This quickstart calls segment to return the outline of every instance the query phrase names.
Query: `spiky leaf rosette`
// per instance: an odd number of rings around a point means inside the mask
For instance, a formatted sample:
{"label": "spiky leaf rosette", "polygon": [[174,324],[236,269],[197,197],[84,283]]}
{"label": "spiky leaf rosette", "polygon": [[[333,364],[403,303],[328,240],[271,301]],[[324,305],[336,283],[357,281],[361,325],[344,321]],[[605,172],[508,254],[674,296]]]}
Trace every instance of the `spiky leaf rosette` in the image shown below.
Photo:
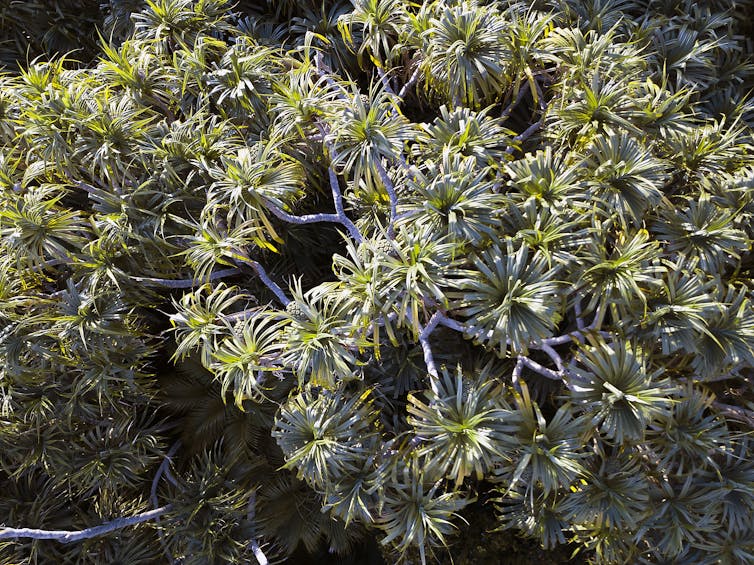
{"label": "spiky leaf rosette", "polygon": [[447,476],[458,485],[469,475],[479,480],[491,469],[495,462],[504,456],[500,451],[503,444],[503,436],[515,430],[515,414],[504,400],[502,388],[483,371],[477,376],[464,375],[459,365],[454,374],[443,367],[441,377],[433,380],[432,390],[426,393],[427,403],[409,394],[408,423],[413,426],[413,434],[422,442],[417,452],[418,456],[423,457],[425,473],[439,477]]}
{"label": "spiky leaf rosette", "polygon": [[[560,2],[239,0],[111,0],[95,10],[72,10],[69,0],[0,1],[0,282],[0,470],[1,562],[267,562],[357,551],[363,535],[384,539],[389,561],[442,561],[466,502],[476,495],[499,506],[483,540],[501,525],[551,548],[568,541],[594,564],[751,562],[751,429],[754,419],[750,378],[754,366],[752,113],[751,1],[565,0]],[[62,545],[67,528],[86,538]],[[36,55],[81,48],[66,56]],[[476,548],[471,530],[461,543]]]}
{"label": "spiky leaf rosette", "polygon": [[542,255],[530,252],[528,246],[522,245],[516,249],[511,241],[506,241],[504,248],[502,242],[493,245],[473,258],[473,269],[461,271],[458,285],[462,291],[452,293],[456,298],[455,306],[466,319],[466,332],[479,342],[497,349],[502,356],[510,349],[514,352],[526,352],[530,343],[550,336],[560,317],[559,283],[556,279],[557,269],[548,267],[545,259]]}
{"label": "spiky leaf rosette", "polygon": [[570,368],[568,381],[571,397],[577,406],[581,406],[604,435],[620,444],[628,440],[639,441],[643,439],[646,428],[654,418],[668,413],[671,404],[669,382],[660,378],[663,372],[661,368],[648,373],[648,362],[643,352],[632,350],[627,344],[616,348],[602,342],[595,347],[583,350],[577,357],[578,365]]}
{"label": "spiky leaf rosette", "polygon": [[509,80],[504,68],[506,49],[502,38],[506,23],[492,6],[481,6],[475,2],[464,2],[455,5],[439,4],[439,13],[431,22],[431,26],[425,31],[426,53],[423,64],[428,85],[437,91],[455,107],[463,105],[479,106],[482,101],[490,102],[501,92]]}
{"label": "spiky leaf rosette", "polygon": [[382,545],[392,544],[403,554],[413,546],[418,548],[422,564],[426,563],[426,550],[445,544],[447,538],[455,529],[452,519],[456,517],[458,511],[471,501],[458,492],[441,492],[439,483],[427,483],[420,468],[421,460],[414,459],[408,464],[401,464],[384,495],[384,504],[377,522],[386,535],[381,541]]}
{"label": "spiky leaf rosette", "polygon": [[509,491],[525,480],[527,497],[537,489],[545,497],[571,485],[574,480],[583,473],[583,462],[584,456],[582,439],[586,434],[586,421],[584,417],[574,417],[571,406],[564,403],[548,421],[543,414],[538,404],[531,398],[528,387],[523,386],[521,392],[515,395],[517,420],[515,432],[506,437],[505,451],[507,456],[503,464],[494,470],[495,480],[502,482]]}
{"label": "spiky leaf rosette", "polygon": [[348,396],[342,391],[331,392],[324,389],[316,391],[310,389],[290,398],[277,418],[272,433],[286,457],[286,468],[297,468],[298,478],[306,478],[317,488],[324,491],[334,481],[346,475],[358,472],[371,454],[377,440],[374,411],[370,407],[371,402],[369,391],[357,396]]}

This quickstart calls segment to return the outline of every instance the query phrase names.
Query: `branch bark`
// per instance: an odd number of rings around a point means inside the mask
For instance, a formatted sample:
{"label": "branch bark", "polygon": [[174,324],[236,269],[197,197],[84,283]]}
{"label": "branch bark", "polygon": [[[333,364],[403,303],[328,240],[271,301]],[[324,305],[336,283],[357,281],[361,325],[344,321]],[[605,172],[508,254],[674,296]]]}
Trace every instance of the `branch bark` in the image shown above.
{"label": "branch bark", "polygon": [[245,253],[239,250],[235,250],[234,256],[241,262],[251,267],[263,283],[278,299],[286,307],[291,301],[279,285],[272,280],[260,263],[252,259]]}
{"label": "branch bark", "polygon": [[0,528],[0,539],[17,539],[21,538],[54,540],[63,543],[67,543],[97,537],[123,528],[153,520],[167,513],[172,508],[171,504],[133,516],[116,519],[101,525],[81,530],[47,530],[27,528]]}
{"label": "branch bark", "polygon": [[170,288],[189,288],[196,287],[211,281],[240,274],[240,270],[236,268],[214,271],[206,280],[198,279],[168,279],[132,276],[131,279],[137,282],[148,285]]}
{"label": "branch bark", "polygon": [[[159,507],[158,503],[157,490],[160,480],[163,474],[167,475],[169,467],[173,457],[181,445],[181,441],[179,440],[174,443],[166,454],[153,479],[150,494],[150,501],[155,508]],[[175,560],[169,550],[162,531],[158,528],[158,535],[161,547],[163,548],[163,552],[171,565],[175,565]],[[160,518],[158,516],[155,521],[160,522]]]}
{"label": "branch bark", "polygon": [[397,209],[398,199],[395,187],[383,165],[379,160],[374,161],[378,174],[388,194],[390,205],[390,216],[387,234],[390,239],[394,239],[395,235],[395,225],[397,214]]}

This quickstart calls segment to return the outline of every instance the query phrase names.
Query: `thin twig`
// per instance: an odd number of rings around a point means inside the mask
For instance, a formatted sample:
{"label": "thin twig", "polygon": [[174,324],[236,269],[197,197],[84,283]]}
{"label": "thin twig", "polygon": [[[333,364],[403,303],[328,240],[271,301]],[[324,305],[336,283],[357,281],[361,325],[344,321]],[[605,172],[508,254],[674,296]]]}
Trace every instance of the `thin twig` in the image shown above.
{"label": "thin twig", "polygon": [[505,108],[501,114],[500,119],[501,121],[505,121],[510,115],[515,108],[521,101],[530,87],[527,81],[519,90],[517,95],[515,99]]}
{"label": "thin twig", "polygon": [[519,360],[521,360],[524,365],[533,371],[549,379],[554,380],[562,380],[563,375],[559,373],[547,368],[525,356],[519,356]]}
{"label": "thin twig", "polygon": [[331,165],[328,169],[329,178],[335,207],[337,214],[353,239],[358,243],[362,242],[363,238],[360,232],[354,223],[348,217],[345,212],[343,204],[343,198],[336,173]]}
{"label": "thin twig", "polygon": [[395,188],[387,172],[379,159],[378,158],[375,162],[378,174],[388,194],[390,205],[390,216],[387,233],[388,238],[394,239],[395,233],[395,223],[397,215],[397,209],[398,199]]}
{"label": "thin twig", "polygon": [[[268,565],[269,562],[266,556],[261,549],[255,535],[250,540],[250,546],[259,565]],[[253,526],[255,519],[255,513],[256,491],[252,491],[247,507],[247,519]]]}
{"label": "thin twig", "polygon": [[153,479],[150,494],[150,499],[154,507],[158,507],[157,488],[162,475],[165,474],[172,461],[172,458],[180,447],[181,441],[179,440],[174,443],[166,454]]}
{"label": "thin twig", "polygon": [[0,539],[16,539],[21,538],[54,540],[63,543],[67,543],[96,537],[120,529],[152,520],[161,516],[171,510],[172,505],[168,505],[129,517],[119,518],[95,527],[87,528],[83,530],[47,530],[27,528],[0,528]]}
{"label": "thin twig", "polygon": [[320,77],[324,78],[327,84],[334,90],[341,91],[337,94],[340,99],[347,98],[345,94],[343,93],[345,89],[336,81],[332,77],[332,70],[324,63],[321,52],[317,52],[314,57],[315,67]]}
{"label": "thin twig", "polygon": [[421,68],[419,65],[412,74],[408,81],[406,82],[398,93],[398,97],[403,100],[407,94],[409,89],[416,83],[421,74]]}
{"label": "thin twig", "polygon": [[390,83],[387,75],[381,67],[377,67],[377,71],[384,88],[390,95],[396,96],[396,94]]}
{"label": "thin twig", "polygon": [[263,283],[278,299],[286,307],[291,301],[279,285],[278,285],[270,278],[265,270],[260,263],[250,258],[247,254],[242,252],[239,250],[235,250],[234,256],[242,262],[252,268]]}
{"label": "thin twig", "polygon": [[[163,475],[169,476],[175,483],[175,479],[169,474],[169,466],[173,457],[181,445],[180,439],[174,443],[166,454],[153,479],[150,494],[150,500],[153,506],[157,509],[158,505],[157,489],[160,480]],[[162,531],[158,528],[157,530],[160,543],[163,549],[163,552],[171,565],[175,564],[175,560],[169,550]],[[157,523],[161,522],[158,516],[156,519]]]}
{"label": "thin twig", "polygon": [[131,276],[130,278],[135,281],[144,284],[152,286],[158,286],[168,288],[191,288],[222,278],[237,275],[241,272],[238,268],[231,268],[213,272],[205,279],[168,279],[145,277],[141,277]]}

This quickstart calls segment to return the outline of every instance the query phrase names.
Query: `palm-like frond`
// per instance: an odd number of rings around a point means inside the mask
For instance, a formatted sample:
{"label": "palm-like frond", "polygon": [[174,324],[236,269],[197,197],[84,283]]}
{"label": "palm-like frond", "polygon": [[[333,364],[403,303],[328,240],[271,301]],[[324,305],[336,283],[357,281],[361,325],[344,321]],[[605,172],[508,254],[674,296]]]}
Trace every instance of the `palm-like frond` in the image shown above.
{"label": "palm-like frond", "polygon": [[500,221],[496,216],[495,211],[502,206],[503,198],[495,192],[493,183],[487,180],[487,169],[476,170],[476,160],[472,157],[462,159],[460,155],[444,150],[439,165],[430,167],[426,175],[422,174],[416,176],[408,185],[414,188],[414,193],[408,203],[398,208],[401,218],[399,224],[412,223],[425,227],[435,233],[446,232],[450,241],[460,243],[469,243],[478,247],[483,241],[494,237]]}
{"label": "palm-like frond", "polygon": [[754,464],[746,451],[750,448],[750,440],[745,437],[736,440],[724,453],[717,453],[715,464],[704,473],[708,485],[714,488],[719,488],[722,495],[721,522],[727,535],[734,539],[739,535],[746,536],[750,531],[750,522],[748,518],[754,509],[754,492],[750,489],[751,482],[754,477]]}
{"label": "palm-like frond", "polygon": [[232,334],[218,343],[212,355],[214,360],[211,366],[216,378],[221,381],[221,396],[225,396],[226,391],[232,388],[236,405],[243,410],[243,400],[254,399],[258,401],[266,397],[266,389],[271,388],[269,381],[272,373],[281,370],[280,352],[285,348],[279,337],[285,322],[274,314],[261,310],[234,328]]}
{"label": "palm-like frond", "polygon": [[586,479],[573,490],[567,497],[562,510],[567,519],[591,528],[618,531],[624,530],[635,531],[638,525],[650,513],[648,509],[650,482],[637,460],[624,457],[605,457],[598,461],[593,461],[588,470]]}
{"label": "palm-like frond", "polygon": [[700,268],[709,273],[716,273],[724,269],[726,265],[736,264],[740,258],[740,254],[750,248],[751,243],[745,232],[734,227],[735,212],[726,211],[718,207],[708,195],[702,195],[697,201],[689,200],[685,209],[665,212],[653,225],[653,229],[657,234],[658,239],[664,243],[667,253],[692,259],[698,259]]}
{"label": "palm-like frond", "polygon": [[386,158],[389,162],[400,156],[404,143],[416,137],[416,129],[402,114],[396,111],[392,97],[388,92],[373,85],[367,95],[355,94],[346,110],[340,114],[340,118],[328,136],[333,144],[333,165],[355,179],[365,179],[369,185],[376,186],[378,176],[377,163]]}
{"label": "palm-like frond", "polygon": [[543,495],[541,488],[535,487],[530,489],[520,483],[515,486],[504,491],[500,487],[501,496],[493,500],[500,524],[499,528],[503,530],[514,529],[538,540],[544,549],[552,549],[567,542],[565,533],[569,525],[564,513],[563,498],[553,494],[549,496]]}
{"label": "palm-like frond", "polygon": [[503,252],[502,245],[495,245],[473,257],[474,270],[459,271],[461,278],[457,283],[460,290],[451,294],[456,299],[453,305],[466,319],[466,333],[479,342],[496,348],[502,356],[511,348],[513,352],[526,352],[530,342],[541,340],[550,336],[559,319],[561,298],[556,268],[549,268],[544,257],[536,253],[531,254],[527,246],[523,245],[517,249],[508,241]]}
{"label": "palm-like frond", "polygon": [[577,263],[575,253],[580,247],[589,241],[589,233],[579,220],[579,215],[571,209],[542,206],[538,200],[530,198],[520,206],[516,205],[508,205],[507,212],[502,218],[505,233],[546,258],[548,266],[556,264],[564,266]]}
{"label": "palm-like frond", "polygon": [[420,464],[418,460],[414,460],[412,466],[404,465],[384,493],[384,505],[377,522],[387,535],[381,540],[382,545],[392,544],[404,554],[412,545],[418,547],[422,564],[426,564],[426,549],[446,543],[446,539],[455,529],[452,520],[469,501],[459,492],[440,492],[440,482],[433,485],[426,485],[422,474],[417,468]]}
{"label": "palm-like frond", "polygon": [[687,385],[680,398],[674,400],[670,411],[659,415],[650,424],[647,433],[648,442],[660,457],[658,464],[662,469],[671,469],[679,475],[691,469],[711,467],[716,469],[715,455],[721,455],[729,449],[729,433],[724,419],[715,414],[711,408],[715,398],[710,392]]}
{"label": "palm-like frond", "polygon": [[492,117],[492,107],[476,112],[466,107],[457,107],[451,111],[444,105],[440,107],[440,115],[430,124],[425,124],[426,138],[421,140],[422,154],[428,157],[439,158],[446,150],[452,153],[457,153],[464,157],[475,157],[477,168],[496,165],[505,161],[509,158],[505,148],[512,143],[514,133],[501,125],[500,120]]}
{"label": "palm-like frond", "polygon": [[658,555],[666,558],[682,554],[689,545],[698,543],[715,527],[712,522],[714,513],[709,510],[722,503],[712,489],[702,482],[689,475],[681,484],[673,484],[664,480],[651,491],[650,504],[655,510],[652,515],[637,532],[638,539],[650,531],[652,536],[653,548]]}
{"label": "palm-like frond", "polygon": [[302,137],[316,133],[316,120],[336,111],[337,92],[327,87],[327,82],[325,78],[315,80],[311,72],[294,71],[275,81],[273,86],[274,92],[270,97],[271,112],[274,117],[274,128],[282,137],[287,137],[296,132]]}
{"label": "palm-like frond", "polygon": [[537,403],[531,399],[528,389],[524,383],[520,393],[516,393],[516,430],[506,438],[505,453],[510,459],[494,470],[495,479],[507,486],[507,492],[513,489],[524,479],[527,498],[534,492],[541,492],[544,497],[557,493],[560,489],[569,487],[575,479],[583,473],[584,469],[581,462],[584,458],[582,438],[586,431],[586,420],[582,417],[574,417],[571,405],[563,404],[552,417],[547,421]]}
{"label": "palm-like frond", "polygon": [[394,240],[389,242],[390,253],[379,253],[382,275],[378,285],[378,291],[383,302],[391,312],[396,312],[398,325],[410,328],[413,334],[419,336],[421,320],[418,313],[424,314],[432,302],[447,308],[448,302],[443,286],[447,272],[455,257],[455,245],[443,237],[432,236],[428,226],[401,227]]}
{"label": "palm-like frond", "polygon": [[593,233],[588,245],[577,255],[585,268],[579,277],[578,285],[592,294],[588,306],[591,310],[597,303],[609,300],[628,308],[636,298],[645,304],[647,292],[659,283],[655,275],[664,271],[664,267],[657,264],[656,260],[659,256],[659,244],[651,239],[647,230],[641,229],[632,234],[628,232],[621,232],[611,249]]}
{"label": "palm-like frond", "polygon": [[351,380],[358,377],[357,368],[358,362],[356,352],[371,345],[366,339],[355,335],[353,331],[344,330],[351,316],[347,309],[349,305],[345,295],[324,292],[323,288],[315,288],[303,295],[298,287],[294,293],[294,300],[288,307],[290,323],[286,327],[282,339],[286,346],[282,362],[295,373],[301,385],[306,382],[316,385],[333,388],[340,382]]}
{"label": "palm-like frond", "polygon": [[272,434],[286,457],[286,468],[296,469],[298,478],[309,480],[316,489],[327,490],[328,485],[360,470],[370,455],[377,437],[375,425],[376,413],[370,408],[371,400],[369,391],[359,395],[347,395],[342,391],[331,392],[326,390],[315,392],[310,389],[291,397],[282,408],[276,419]]}
{"label": "palm-like frond", "polygon": [[602,135],[610,135],[625,131],[641,137],[641,130],[634,125],[632,121],[640,119],[640,113],[635,107],[633,98],[624,81],[618,80],[603,80],[596,72],[590,82],[574,89],[571,103],[556,112],[561,139],[571,144],[580,139],[580,146]]}
{"label": "palm-like frond", "polygon": [[692,365],[702,379],[713,377],[738,364],[751,362],[754,355],[754,312],[748,292],[744,287],[736,288],[732,285],[727,288],[719,286],[713,297],[721,306],[708,317],[707,332],[697,337],[696,350]]}
{"label": "palm-like frond", "polygon": [[721,120],[693,127],[687,131],[671,131],[669,136],[659,146],[664,156],[674,165],[681,177],[702,188],[708,188],[710,180],[739,169],[746,163],[740,157],[749,150],[743,129],[740,125]]}
{"label": "palm-like frond", "polygon": [[662,197],[662,188],[668,177],[665,164],[652,156],[651,152],[644,148],[626,134],[598,137],[587,150],[585,158],[582,164],[584,168],[583,174],[589,191],[589,196],[598,201],[608,216],[615,211],[625,223],[629,222],[637,226],[642,224],[646,211],[657,205]]}
{"label": "palm-like frond", "polygon": [[207,215],[212,216],[210,212],[218,208],[226,211],[228,225],[234,227],[248,226],[263,230],[264,238],[259,242],[266,244],[271,240],[281,241],[272,223],[267,206],[269,202],[283,209],[300,194],[303,180],[303,173],[300,165],[280,151],[276,142],[258,142],[252,146],[239,148],[234,157],[222,157],[222,166],[211,168],[208,172],[215,180],[208,195]]}
{"label": "palm-like frond", "polygon": [[65,259],[73,253],[72,246],[83,244],[86,240],[87,229],[79,213],[60,206],[61,195],[53,196],[52,191],[58,187],[50,186],[45,189],[29,191],[22,197],[10,202],[0,210],[0,235],[3,239],[3,246],[22,268],[38,266],[49,259]]}
{"label": "palm-like frond", "polygon": [[707,331],[708,317],[718,310],[719,306],[711,296],[712,281],[705,281],[697,276],[689,273],[685,264],[670,263],[664,277],[664,282],[647,299],[647,314],[641,320],[641,328],[652,341],[648,346],[659,341],[662,354],[669,355],[682,350],[687,353],[694,353],[696,346],[696,339]]}
{"label": "palm-like frond", "polygon": [[454,480],[457,486],[468,476],[475,476],[479,481],[493,465],[495,460],[501,457],[500,450],[502,436],[515,430],[515,415],[503,398],[502,387],[491,380],[485,379],[484,371],[475,378],[463,374],[459,365],[453,375],[444,367],[440,377],[433,381],[433,390],[426,393],[427,403],[423,402],[413,395],[409,395],[408,423],[413,426],[413,434],[423,442],[416,454],[423,458],[425,471],[429,476],[446,477]]}
{"label": "palm-like frond", "polygon": [[266,108],[266,97],[272,92],[270,75],[275,71],[275,61],[273,49],[262,47],[249,40],[239,41],[235,45],[226,51],[218,64],[213,64],[213,69],[206,77],[206,85],[209,91],[209,95],[218,105],[231,107],[236,106],[247,112],[264,112]]}
{"label": "palm-like frond", "polygon": [[426,49],[423,64],[427,84],[438,92],[454,107],[464,105],[476,107],[485,102],[492,102],[510,82],[504,63],[507,53],[503,39],[506,21],[490,6],[481,6],[474,2],[463,2],[455,5],[440,4],[440,14],[431,20],[431,26],[422,34]]}
{"label": "palm-like frond", "polygon": [[580,182],[576,166],[568,161],[568,154],[557,156],[549,145],[544,150],[540,150],[533,154],[527,154],[521,159],[506,164],[505,169],[510,177],[509,186],[526,198],[533,198],[546,204],[555,205],[561,204],[576,194],[580,187]]}
{"label": "palm-like frond", "polygon": [[338,23],[344,38],[352,47],[354,43],[354,25],[358,26],[360,35],[357,53],[361,65],[365,66],[363,59],[366,55],[379,66],[386,64],[396,57],[395,48],[400,32],[401,25],[405,17],[405,6],[400,0],[352,0],[353,10]]}
{"label": "palm-like frond", "polygon": [[609,438],[622,445],[626,440],[639,441],[643,439],[646,428],[656,417],[668,413],[671,404],[669,382],[658,378],[663,370],[647,371],[647,360],[641,352],[632,350],[628,345],[613,347],[600,342],[596,347],[583,350],[577,356],[579,366],[570,367],[568,381],[571,397],[576,405],[580,405],[592,418],[592,422]]}
{"label": "palm-like frond", "polygon": [[200,349],[202,365],[209,367],[212,361],[212,355],[219,337],[228,330],[227,325],[223,324],[220,318],[228,308],[243,298],[234,287],[227,287],[221,283],[213,293],[210,285],[205,285],[193,292],[184,294],[178,302],[174,300],[173,304],[176,312],[170,319],[174,329],[178,347],[173,355],[173,359],[183,359],[192,352]]}

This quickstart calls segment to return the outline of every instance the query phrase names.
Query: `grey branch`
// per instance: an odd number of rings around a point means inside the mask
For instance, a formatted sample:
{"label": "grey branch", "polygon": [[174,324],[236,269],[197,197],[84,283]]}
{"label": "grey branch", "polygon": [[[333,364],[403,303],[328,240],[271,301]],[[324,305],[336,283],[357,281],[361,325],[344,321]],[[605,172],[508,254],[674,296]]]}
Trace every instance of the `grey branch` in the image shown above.
{"label": "grey branch", "polygon": [[542,344],[541,350],[546,353],[555,364],[562,376],[565,372],[565,367],[562,359],[558,353],[548,344]]}
{"label": "grey branch", "polygon": [[241,271],[236,268],[231,268],[212,272],[208,278],[204,280],[200,279],[168,279],[144,277],[129,277],[134,281],[151,286],[157,286],[169,288],[190,288],[198,286],[214,280],[239,274]]}
{"label": "grey branch", "polygon": [[279,285],[272,280],[260,263],[252,259],[246,254],[237,249],[235,255],[244,263],[252,268],[260,279],[267,287],[278,299],[286,307],[291,301]]}
{"label": "grey branch", "polygon": [[406,83],[402,87],[398,94],[398,96],[401,100],[405,97],[409,90],[417,81],[421,73],[421,67],[417,67],[417,68]]}
{"label": "grey branch", "polygon": [[348,217],[345,213],[343,202],[343,198],[337,177],[337,176],[332,166],[329,166],[328,171],[330,184],[336,211],[342,223],[347,229],[352,238],[358,243],[362,242],[363,238],[360,232],[356,226]]}
{"label": "grey branch", "polygon": [[246,309],[235,313],[223,316],[222,319],[227,322],[232,323],[248,319],[258,312],[261,308],[257,307]]}
{"label": "grey branch", "polygon": [[[266,556],[260,547],[256,537],[252,537],[250,541],[250,547],[259,565],[268,565],[269,562]],[[247,519],[253,524],[255,520],[256,491],[253,491],[249,498],[247,509]]]}
{"label": "grey branch", "polygon": [[501,114],[500,119],[503,121],[507,119],[515,108],[521,101],[529,89],[529,83],[525,81],[524,85],[519,88],[516,98],[505,108]]}
{"label": "grey branch", "polygon": [[342,220],[339,215],[330,213],[321,213],[298,216],[287,213],[275,204],[270,201],[267,201],[266,207],[277,217],[283,221],[299,225],[322,222],[342,223]]}
{"label": "grey branch", "polygon": [[[513,138],[513,142],[522,143],[525,141],[535,133],[542,127],[547,109],[546,105],[541,108],[541,115],[539,119],[534,123],[529,126],[525,131],[518,135]],[[506,149],[506,153],[512,154],[515,149],[515,145],[511,145]]]}
{"label": "grey branch", "polygon": [[547,368],[525,356],[520,356],[518,359],[527,367],[533,371],[549,379],[554,380],[562,380],[562,374]]}
{"label": "grey branch", "polygon": [[[338,223],[342,224],[348,231],[351,237],[359,243],[364,239],[355,225],[346,214],[343,205],[343,199],[337,177],[332,167],[329,167],[328,171],[330,184],[334,202],[336,213],[319,213],[300,216],[293,215],[283,210],[275,203],[267,198],[266,202],[266,206],[271,213],[281,220],[293,224],[300,225],[323,222]],[[331,152],[334,150],[330,147]]]}
{"label": "grey branch", "polygon": [[390,205],[390,217],[387,236],[391,239],[393,239],[395,234],[395,223],[397,215],[397,209],[398,199],[395,187],[380,160],[378,158],[375,162],[378,174],[388,194]]}
{"label": "grey branch", "polygon": [[347,99],[342,86],[332,78],[332,71],[324,62],[321,52],[316,52],[314,59],[315,67],[320,77],[324,78],[326,82],[333,90],[338,92],[338,97],[342,99]]}
{"label": "grey branch", "polygon": [[428,373],[433,377],[438,377],[439,375],[435,364],[434,357],[429,338],[432,333],[440,322],[441,318],[443,314],[439,312],[435,312],[432,316],[427,324],[423,329],[419,323],[420,333],[419,340],[423,350],[425,365],[426,363]]}
{"label": "grey branch", "polygon": [[585,323],[582,316],[581,297],[577,296],[574,302],[574,309],[576,320],[577,327],[580,331],[585,329]]}
{"label": "grey branch", "polygon": [[0,539],[15,539],[22,538],[55,540],[65,544],[85,539],[93,538],[120,529],[152,520],[157,518],[168,512],[172,506],[168,505],[129,517],[119,518],[101,525],[81,530],[47,530],[27,528],[0,528]]}
{"label": "grey branch", "polygon": [[419,340],[423,350],[425,363],[429,374],[433,377],[439,376],[434,359],[434,357],[429,338],[438,325],[443,325],[449,328],[464,333],[464,326],[458,322],[449,318],[442,312],[436,311],[431,317],[424,329],[419,325],[420,331]]}
{"label": "grey branch", "polygon": [[382,68],[377,68],[377,72],[386,91],[392,95],[396,96],[400,99],[399,102],[403,100],[407,94],[409,89],[416,83],[421,73],[421,67],[417,67],[407,82],[403,86],[397,94],[396,94],[389,81],[389,78]]}
{"label": "grey branch", "polygon": [[[169,476],[169,466],[173,457],[181,445],[180,439],[174,443],[166,454],[153,479],[150,494],[150,501],[155,508],[158,508],[158,504],[157,489],[162,475]],[[169,563],[172,565],[176,562],[169,550],[162,531],[158,529],[159,540],[164,553],[167,558]],[[158,516],[155,520],[159,523],[160,519]]]}
{"label": "grey branch", "polygon": [[729,418],[746,424],[749,426],[754,426],[754,411],[749,410],[741,407],[730,405],[716,401],[711,405],[715,408],[720,411],[720,413]]}
{"label": "grey branch", "polygon": [[443,314],[441,315],[439,323],[444,326],[454,330],[460,333],[465,333],[466,329],[464,325],[457,321],[450,318]]}
{"label": "grey branch", "polygon": [[512,384],[518,388],[518,384],[521,376],[524,364],[523,358],[524,357],[520,356],[517,358],[517,362],[512,373]]}
{"label": "grey branch", "polygon": [[537,131],[541,128],[542,124],[542,118],[530,126],[522,133],[513,138],[515,141],[522,142],[526,140]]}

